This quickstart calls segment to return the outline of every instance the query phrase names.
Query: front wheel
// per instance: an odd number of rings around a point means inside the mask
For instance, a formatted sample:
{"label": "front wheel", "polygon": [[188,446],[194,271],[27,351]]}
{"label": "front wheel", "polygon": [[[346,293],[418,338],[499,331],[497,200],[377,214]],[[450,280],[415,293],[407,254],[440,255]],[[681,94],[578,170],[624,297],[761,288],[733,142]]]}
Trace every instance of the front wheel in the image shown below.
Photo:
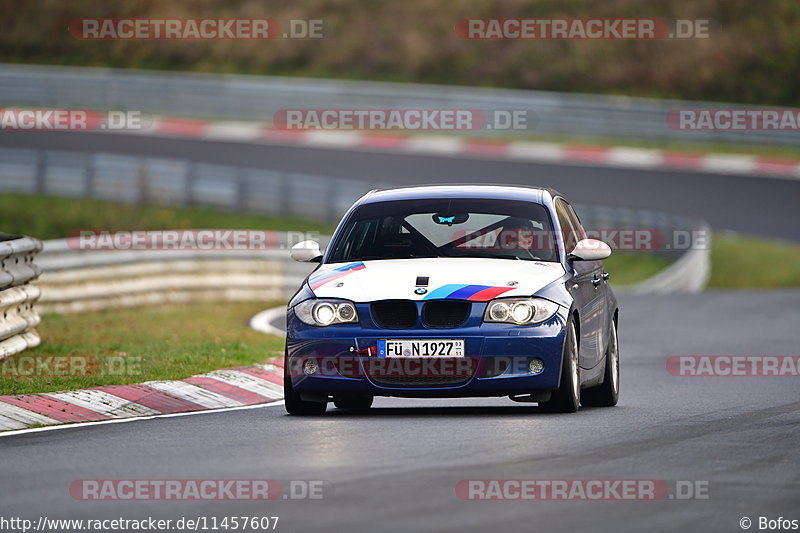
{"label": "front wheel", "polygon": [[292,385],[291,380],[289,376],[284,376],[284,398],[285,408],[288,414],[299,416],[311,416],[324,414],[327,408],[327,402],[317,402],[301,400],[299,393],[295,392]]}
{"label": "front wheel", "polygon": [[618,401],[619,389],[619,356],[616,324],[612,323],[611,333],[606,351],[605,362],[604,379],[603,383],[597,386],[584,390],[581,399],[582,405],[589,407],[608,407],[616,405]]}
{"label": "front wheel", "polygon": [[561,379],[559,387],[547,402],[541,402],[539,406],[549,412],[572,413],[577,411],[581,402],[581,394],[579,378],[578,343],[574,321],[569,321],[563,349]]}

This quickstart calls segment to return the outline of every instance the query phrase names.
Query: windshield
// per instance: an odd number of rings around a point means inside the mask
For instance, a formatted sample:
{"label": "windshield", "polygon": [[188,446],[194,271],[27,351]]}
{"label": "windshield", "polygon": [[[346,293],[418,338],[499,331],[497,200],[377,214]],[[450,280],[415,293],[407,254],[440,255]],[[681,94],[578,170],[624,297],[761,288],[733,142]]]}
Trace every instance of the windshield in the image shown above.
{"label": "windshield", "polygon": [[332,246],[328,262],[340,262],[370,260],[448,257],[472,257],[554,262],[558,261],[557,247],[554,242],[551,221],[546,208],[540,204],[509,200],[453,198],[380,202],[363,205],[351,214]]}

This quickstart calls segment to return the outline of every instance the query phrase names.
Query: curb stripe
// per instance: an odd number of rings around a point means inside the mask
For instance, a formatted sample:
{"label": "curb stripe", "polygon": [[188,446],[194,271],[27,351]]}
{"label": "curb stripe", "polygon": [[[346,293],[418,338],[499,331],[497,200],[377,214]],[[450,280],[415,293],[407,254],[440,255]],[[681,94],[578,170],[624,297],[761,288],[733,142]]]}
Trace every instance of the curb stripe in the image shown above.
{"label": "curb stripe", "polygon": [[59,399],[66,402],[75,404],[107,415],[113,418],[120,418],[153,415],[159,414],[159,412],[141,405],[129,402],[117,396],[98,389],[79,390],[44,394],[47,396]]}
{"label": "curb stripe", "polygon": [[210,122],[206,121],[202,121],[183,118],[167,117],[159,117],[155,129],[160,133],[165,133],[170,135],[187,136],[204,136],[209,130]]}
{"label": "curb stripe", "polygon": [[35,424],[48,425],[59,424],[57,420],[40,414],[8,403],[0,403],[0,430],[22,429]]}
{"label": "curb stripe", "polygon": [[307,130],[275,130],[269,124],[226,121],[205,121],[183,118],[154,116],[151,129],[137,132],[143,134],[238,141],[255,141],[294,145],[304,145],[335,149],[357,148],[367,150],[388,150],[398,152],[439,155],[469,154],[481,156],[561,163],[571,162],[625,168],[655,168],[678,169],[727,174],[752,174],[773,177],[800,179],[800,159],[777,160],[772,157],[762,157],[749,155],[684,152],[621,146],[566,145],[554,143],[527,141],[502,141],[441,136],[382,132]]}
{"label": "curb stripe", "polygon": [[305,132],[293,131],[288,131],[274,130],[265,126],[261,128],[259,138],[265,141],[272,141],[293,144],[302,144],[305,138]]}
{"label": "curb stripe", "polygon": [[694,153],[676,152],[663,152],[661,164],[666,167],[684,168],[695,169],[699,170],[702,165],[702,156]]}
{"label": "curb stripe", "polygon": [[359,143],[359,146],[369,148],[392,148],[401,149],[406,148],[408,141],[407,136],[373,135],[375,136],[362,136]]}
{"label": "curb stripe", "polygon": [[283,387],[277,385],[272,382],[246,373],[231,369],[220,370],[209,373],[208,376],[223,382],[249,391],[260,395],[271,400],[283,398]]}
{"label": "curb stripe", "polygon": [[92,424],[139,418],[149,419],[160,416],[177,416],[211,410],[241,408],[279,402],[283,399],[283,360],[276,359],[257,365],[217,370],[203,375],[193,376],[181,381],[152,381],[141,384],[105,386],[82,390],[0,396],[0,432],[7,431],[16,432],[28,430],[35,431],[31,426],[51,426],[65,424]]}
{"label": "curb stripe", "polygon": [[36,394],[31,394],[27,395],[11,396],[0,397],[0,401],[44,415],[63,423],[69,423],[108,420],[110,417],[104,414],[48,396]]}
{"label": "curb stripe", "polygon": [[183,380],[186,382],[234,400],[243,405],[251,405],[274,399],[274,398],[261,395],[223,381],[210,377],[200,376],[196,376]]}
{"label": "curb stripe", "polygon": [[239,402],[227,397],[183,381],[156,381],[154,382],[147,382],[143,384],[154,388],[175,397],[183,399],[201,405],[207,409],[216,409],[228,407],[238,407],[244,405]]}
{"label": "curb stripe", "polygon": [[605,147],[585,146],[574,146],[566,145],[565,159],[574,161],[598,163],[605,163],[609,158],[610,149]]}
{"label": "curb stripe", "polygon": [[238,369],[242,372],[258,378],[266,380],[270,382],[283,388],[283,371],[281,368],[279,374],[269,372],[258,368],[250,367]]}
{"label": "curb stripe", "polygon": [[508,154],[508,143],[500,141],[480,141],[476,140],[474,141],[465,141],[462,147],[462,151],[469,153],[488,155],[504,156]]}
{"label": "curb stripe", "polygon": [[133,402],[161,413],[175,413],[201,410],[205,408],[202,405],[180,398],[175,397],[145,385],[114,385],[102,387],[102,390],[131,402]]}

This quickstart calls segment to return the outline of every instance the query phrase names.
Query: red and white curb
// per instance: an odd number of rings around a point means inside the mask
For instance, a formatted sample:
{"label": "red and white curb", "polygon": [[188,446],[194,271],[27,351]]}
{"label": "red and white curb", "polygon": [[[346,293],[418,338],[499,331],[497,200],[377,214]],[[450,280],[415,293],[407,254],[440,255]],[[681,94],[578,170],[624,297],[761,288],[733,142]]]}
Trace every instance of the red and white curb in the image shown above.
{"label": "red and white curb", "polygon": [[177,381],[153,381],[131,385],[113,385],[82,390],[48,393],[0,396],[0,432],[69,424],[87,423],[245,407],[277,402],[283,399],[283,361],[278,360],[267,364],[219,370]]}
{"label": "red and white curb", "polygon": [[140,130],[116,130],[122,133],[137,133],[147,135],[286,145],[310,146],[322,148],[405,153],[425,155],[463,155],[474,157],[626,168],[696,171],[721,174],[755,175],[788,179],[800,179],[800,159],[780,158],[718,153],[685,152],[627,147],[614,147],[521,141],[501,141],[429,135],[351,131],[327,131],[323,130],[303,131],[275,130],[269,124],[231,121],[207,121],[169,117],[150,117],[148,128]]}

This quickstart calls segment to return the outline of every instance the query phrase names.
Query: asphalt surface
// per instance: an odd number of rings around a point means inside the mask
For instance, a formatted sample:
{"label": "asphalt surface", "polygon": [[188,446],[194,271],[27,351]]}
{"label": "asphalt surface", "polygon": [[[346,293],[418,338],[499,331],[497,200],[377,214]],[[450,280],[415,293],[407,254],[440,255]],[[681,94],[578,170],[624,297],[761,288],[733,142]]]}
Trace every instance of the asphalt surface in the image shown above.
{"label": "asphalt surface", "polygon": [[394,154],[362,151],[157,137],[112,133],[4,131],[0,133],[0,146],[7,147],[93,151],[180,158],[198,161],[300,172],[377,182],[404,184],[467,182],[524,184],[554,187],[574,202],[654,209],[702,218],[714,228],[785,239],[800,242],[797,203],[800,198],[800,180],[792,180],[696,172],[643,169],[628,169],[510,161],[462,156]]}
{"label": "asphalt surface", "polygon": [[[669,375],[664,364],[671,354],[797,355],[800,344],[800,290],[653,296],[621,295],[621,404],[614,408],[583,409],[574,415],[554,415],[503,399],[435,400],[379,399],[369,414],[355,415],[330,408],[325,417],[289,418],[281,406],[0,437],[0,517],[125,518],[244,515],[279,516],[278,531],[740,531],[739,520],[747,515],[757,531],[758,517],[800,519],[800,471],[796,457],[800,438],[800,392],[796,378],[682,378]],[[268,478],[278,480],[326,480],[323,500],[251,502],[84,502],[71,499],[68,488],[75,479],[130,479]],[[497,478],[552,479],[651,479],[708,482],[708,499],[637,502],[479,502],[459,500],[454,489],[458,480]]]}

